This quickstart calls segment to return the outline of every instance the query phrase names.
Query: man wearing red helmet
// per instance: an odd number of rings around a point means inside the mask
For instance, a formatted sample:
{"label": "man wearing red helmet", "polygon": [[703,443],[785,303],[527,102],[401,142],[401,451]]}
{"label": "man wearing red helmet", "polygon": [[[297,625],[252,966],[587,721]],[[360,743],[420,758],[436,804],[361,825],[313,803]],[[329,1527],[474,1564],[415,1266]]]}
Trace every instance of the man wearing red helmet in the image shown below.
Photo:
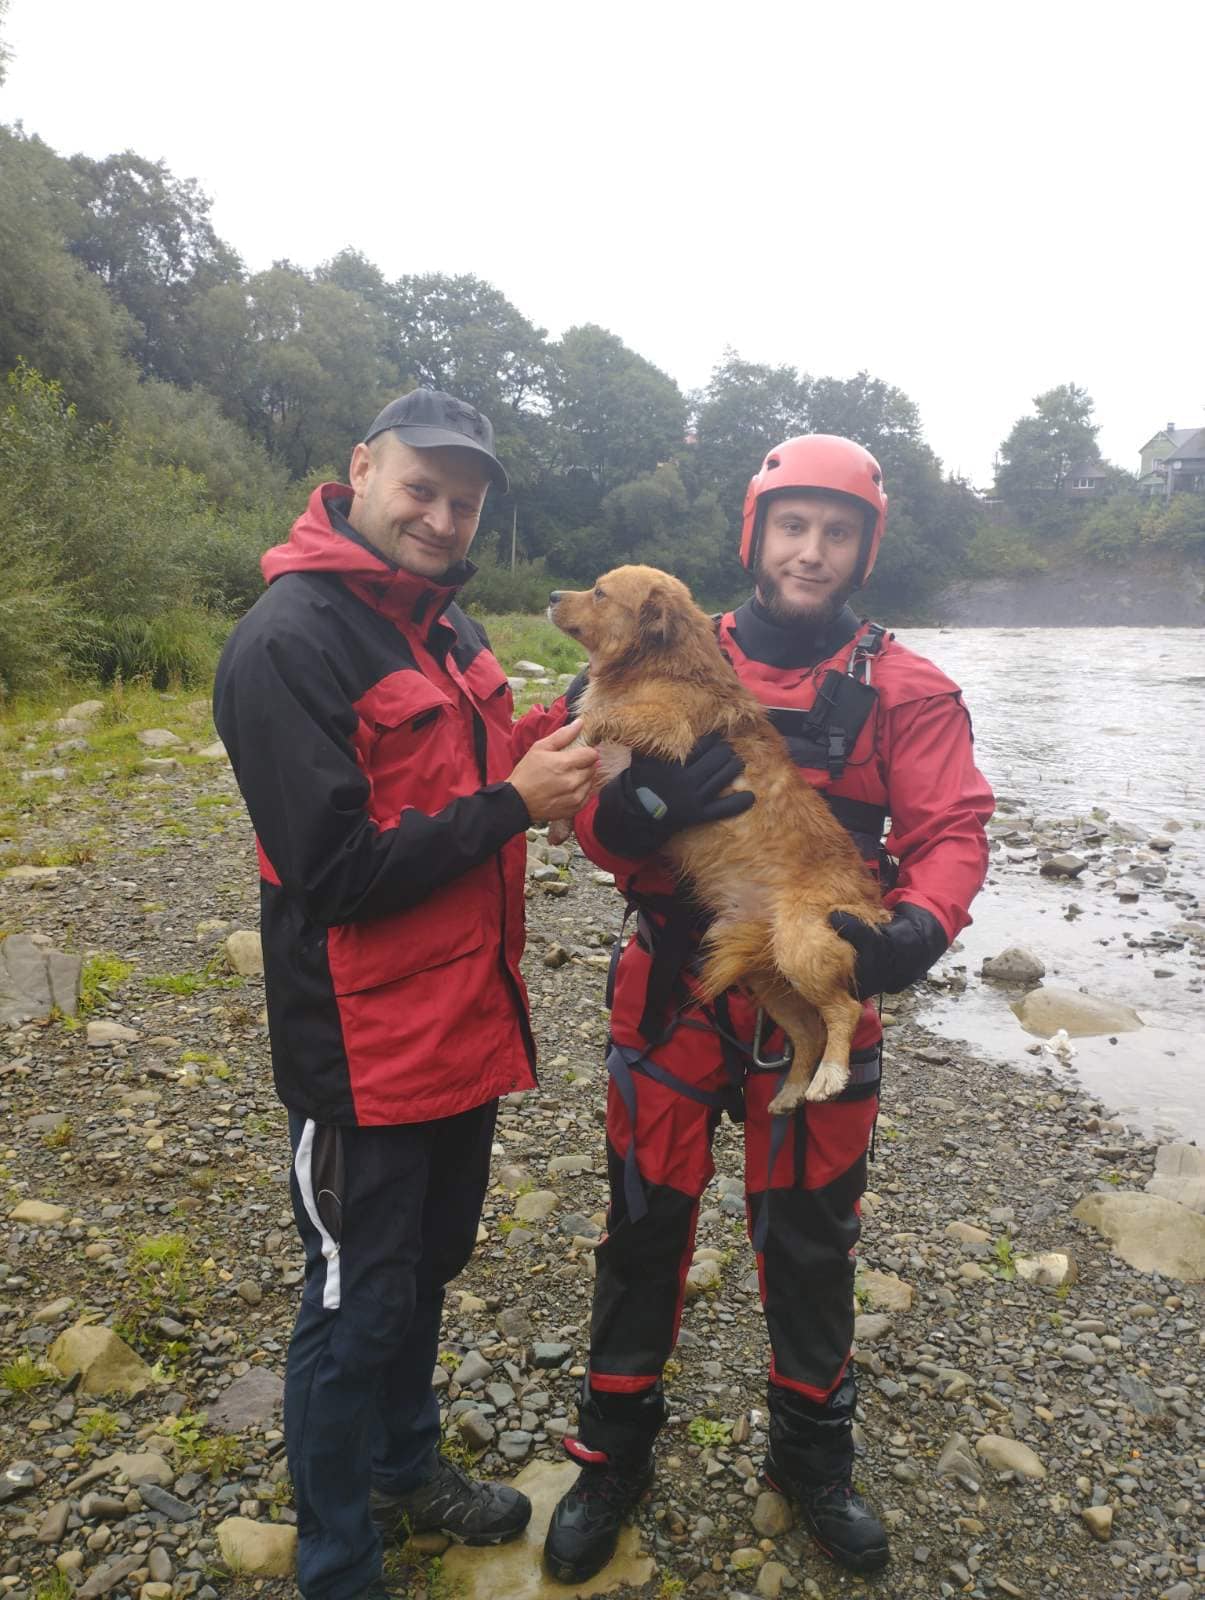
{"label": "man wearing red helmet", "polygon": [[[854,1316],[854,1259],[870,1138],[878,1108],[882,1032],[875,998],[918,981],[969,921],[969,906],[985,877],[992,792],[974,765],[970,722],[956,684],[875,624],[859,620],[846,602],[872,571],[886,524],[887,499],[877,461],[852,440],[814,434],[788,441],[768,454],[745,499],[740,557],[757,579],[753,597],[717,623],[719,642],[742,681],[768,707],[805,779],[819,789],[881,882],[892,921],[877,929],[838,915],[833,923],[857,950],[856,985],[865,1004],[851,1059],[851,1084],[838,1098],[774,1118],[767,1111],[783,1072],[781,1034],[760,1039],[757,1015],[739,990],[701,1005],[691,975],[701,928],[658,850],[675,831],[716,814],[718,772],[729,783],[740,765],[725,747],[698,750],[683,765],[638,758],[576,817],[577,836],[590,857],[611,871],[637,914],[636,931],[618,958],[613,987],[607,1135],[611,1197],[607,1237],[598,1249],[589,1370],[583,1386],[578,1437],[565,1445],[583,1470],[554,1512],[544,1551],[551,1573],[580,1583],[611,1559],[622,1520],[652,1480],[652,1445],[666,1414],[660,1375],[677,1337],[700,1197],[713,1174],[711,1140],[723,1110],[745,1122],[747,1214],[771,1345],[765,1477],[795,1503],[806,1526],[829,1555],[854,1571],[875,1572],[889,1559],[884,1525],[852,1487],[855,1384],[850,1355]],[[651,817],[643,799],[651,791],[665,802]]]}

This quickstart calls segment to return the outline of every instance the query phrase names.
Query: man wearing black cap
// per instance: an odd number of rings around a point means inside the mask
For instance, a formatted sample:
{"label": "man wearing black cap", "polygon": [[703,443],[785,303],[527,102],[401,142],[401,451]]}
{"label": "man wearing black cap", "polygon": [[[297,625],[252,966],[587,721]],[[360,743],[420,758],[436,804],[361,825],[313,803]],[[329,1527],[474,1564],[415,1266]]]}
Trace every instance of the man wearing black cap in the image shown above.
{"label": "man wearing black cap", "polygon": [[292,1206],[306,1251],[306,1281],[285,1375],[285,1430],[298,1516],[298,1580],[304,1600],[382,1600],[382,1540],[437,1529],[467,1543],[492,1544],[520,1534],[532,1508],[517,1490],[475,1482],[439,1454],[439,1412],[432,1388],[444,1287],[466,1264],[477,1234],[499,1095],[534,1085],[534,1050],[522,977],[525,831],[532,820],[572,817],[590,793],[597,764],[559,700],[513,724],[510,690],[482,630],[454,603],[488,488],[508,489],[487,418],[449,395],[421,389],[390,403],[353,451],[349,486],[321,484],[287,540],[262,558],[268,589],[231,635],[217,672],[214,715],[257,833],[266,988],[275,1085],[290,1114]]}

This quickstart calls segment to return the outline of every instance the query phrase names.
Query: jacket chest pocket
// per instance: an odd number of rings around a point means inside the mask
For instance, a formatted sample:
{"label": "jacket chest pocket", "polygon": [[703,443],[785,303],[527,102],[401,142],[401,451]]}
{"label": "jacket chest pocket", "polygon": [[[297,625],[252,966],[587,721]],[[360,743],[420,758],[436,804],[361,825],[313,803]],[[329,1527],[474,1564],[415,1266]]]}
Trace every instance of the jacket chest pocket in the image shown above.
{"label": "jacket chest pocket", "polygon": [[471,754],[457,706],[441,688],[418,673],[406,671],[384,679],[357,706],[360,722],[356,740],[358,760],[370,784],[369,813],[379,823],[391,822],[408,805],[431,813],[477,784],[471,778]]}

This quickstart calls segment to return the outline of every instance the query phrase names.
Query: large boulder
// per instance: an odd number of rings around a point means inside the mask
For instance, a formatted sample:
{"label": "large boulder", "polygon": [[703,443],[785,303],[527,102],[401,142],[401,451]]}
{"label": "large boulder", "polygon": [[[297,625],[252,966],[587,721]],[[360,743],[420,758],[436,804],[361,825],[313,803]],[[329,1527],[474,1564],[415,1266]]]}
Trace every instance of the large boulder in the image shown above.
{"label": "large boulder", "polygon": [[1027,1032],[1048,1038],[1062,1028],[1072,1038],[1136,1031],[1143,1027],[1142,1020],[1133,1009],[1118,1002],[1103,999],[1078,991],[1052,986],[1045,986],[1032,990],[1011,1007]]}
{"label": "large boulder", "polygon": [[1181,1144],[1163,1145],[1157,1149],[1155,1170],[1157,1175],[1172,1177],[1205,1177],[1205,1149],[1195,1145]]}
{"label": "large boulder", "polygon": [[0,1028],[48,1017],[56,1006],[63,1015],[74,1016],[78,1010],[82,959],[51,948],[46,942],[25,934],[12,934],[0,940]]}
{"label": "large boulder", "polygon": [[111,1328],[78,1322],[58,1338],[49,1350],[49,1360],[65,1379],[81,1374],[78,1389],[81,1394],[100,1395],[119,1393],[131,1396],[139,1394],[151,1386],[153,1380],[150,1368]]}
{"label": "large boulder", "polygon": [[1156,1173],[1145,1185],[1146,1192],[1171,1200],[1195,1212],[1205,1214],[1205,1176],[1173,1176]]}
{"label": "large boulder", "polygon": [[1157,1273],[1187,1282],[1205,1282],[1205,1217],[1159,1195],[1121,1189],[1113,1193],[1093,1192],[1083,1197],[1072,1214],[1110,1240],[1117,1255],[1140,1271]]}
{"label": "large boulder", "polygon": [[220,1552],[227,1565],[241,1576],[289,1578],[294,1574],[296,1560],[297,1528],[287,1524],[264,1523],[241,1517],[231,1517],[218,1524],[217,1535]]}

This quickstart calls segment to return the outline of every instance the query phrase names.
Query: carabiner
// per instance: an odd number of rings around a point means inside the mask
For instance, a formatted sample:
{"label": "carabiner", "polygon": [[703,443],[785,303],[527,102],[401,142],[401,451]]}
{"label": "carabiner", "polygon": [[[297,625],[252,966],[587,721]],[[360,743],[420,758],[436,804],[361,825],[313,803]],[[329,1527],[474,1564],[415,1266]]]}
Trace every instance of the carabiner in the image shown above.
{"label": "carabiner", "polygon": [[[777,1058],[763,1059],[761,1053],[762,1044],[767,1018],[764,1008],[757,1009],[751,1053],[753,1066],[758,1069],[767,1070],[781,1070],[789,1067],[794,1059],[794,1047],[789,1037],[784,1035],[785,1045],[784,1054]],[[776,1025],[770,1018],[771,1028]]]}

